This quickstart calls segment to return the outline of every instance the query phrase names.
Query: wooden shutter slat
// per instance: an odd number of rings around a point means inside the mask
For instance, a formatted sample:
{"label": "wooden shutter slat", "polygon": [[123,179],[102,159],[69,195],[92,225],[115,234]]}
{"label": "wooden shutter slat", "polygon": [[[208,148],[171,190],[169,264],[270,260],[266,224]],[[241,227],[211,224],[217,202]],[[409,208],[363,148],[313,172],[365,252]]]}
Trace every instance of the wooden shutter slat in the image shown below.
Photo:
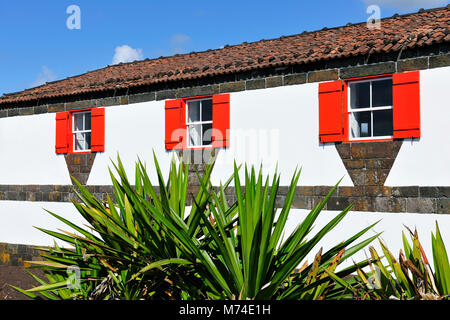
{"label": "wooden shutter slat", "polygon": [[322,143],[343,141],[343,81],[335,81],[331,82],[319,83],[319,142]]}
{"label": "wooden shutter slat", "polygon": [[105,149],[105,108],[96,108],[91,110],[91,151],[96,152],[103,152]]}
{"label": "wooden shutter slat", "polygon": [[184,118],[183,116],[182,99],[176,99],[174,100],[167,100],[165,103],[165,148],[168,150],[178,149],[182,149],[182,145],[186,142],[184,138],[186,134],[184,129],[185,127],[185,121],[183,125]]}
{"label": "wooden shutter slat", "polygon": [[213,147],[229,147],[230,140],[229,136],[230,122],[230,94],[213,95],[213,131],[212,135]]}
{"label": "wooden shutter slat", "polygon": [[60,113],[56,113],[56,133],[55,146],[55,150],[57,154],[68,153],[69,149],[69,113],[67,112],[58,112]]}
{"label": "wooden shutter slat", "polygon": [[414,71],[412,72],[398,73],[393,75],[393,135],[394,139],[407,138],[420,138],[420,86],[419,71]]}

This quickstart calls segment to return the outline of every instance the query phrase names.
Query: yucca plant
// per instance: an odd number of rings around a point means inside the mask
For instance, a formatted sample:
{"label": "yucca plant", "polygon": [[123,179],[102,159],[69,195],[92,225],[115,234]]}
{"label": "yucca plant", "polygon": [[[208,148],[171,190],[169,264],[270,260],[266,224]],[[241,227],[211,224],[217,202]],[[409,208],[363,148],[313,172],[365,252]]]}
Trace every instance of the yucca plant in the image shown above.
{"label": "yucca plant", "polygon": [[[377,235],[355,244],[373,225],[368,227],[323,253],[321,248],[311,265],[303,260],[316,246],[348,213],[350,206],[330,220],[328,224],[308,239],[318,216],[337,186],[315,207],[290,235],[284,238],[283,234],[300,174],[299,169],[294,172],[282,209],[277,210],[276,205],[280,177],[277,173],[263,182],[262,169],[257,174],[254,168],[245,168],[245,183],[241,184],[239,173],[240,167],[235,164],[233,176],[217,188],[212,187],[210,179],[214,161],[206,165],[204,175],[198,174],[200,188],[195,195],[188,195],[188,165],[172,162],[167,184],[162,174],[156,157],[154,157],[159,189],[152,184],[141,160],[136,164],[135,185],[131,185],[120,159],[114,165],[117,177],[110,171],[114,192],[114,202],[109,195],[106,202],[99,201],[84,187],[75,181],[80,202],[74,202],[75,207],[88,222],[91,230],[85,230],[56,214],[50,213],[74,230],[74,232],[41,230],[72,245],[74,249],[56,248],[48,251],[44,261],[34,266],[46,271],[48,280],[37,279],[42,285],[28,290],[17,289],[33,298],[39,298],[39,293],[50,299],[243,299],[320,299],[339,296],[339,292],[346,289],[342,284],[335,284],[332,277],[342,278],[367,265],[366,260],[336,273],[338,265],[374,240]],[[67,288],[67,268],[73,265],[80,269],[80,285],[76,288]],[[237,202],[229,205],[224,192],[233,180]],[[192,206],[186,206],[188,196],[192,197]]]}
{"label": "yucca plant", "polygon": [[[437,222],[436,223],[436,235],[432,235],[432,251],[434,263],[434,273],[423,248],[419,240],[417,229],[413,233],[408,227],[407,229],[411,237],[412,245],[410,245],[404,233],[402,232],[403,250],[401,250],[397,261],[387,247],[385,243],[380,240],[380,245],[384,255],[380,257],[376,250],[370,246],[370,253],[371,257],[369,266],[371,271],[367,273],[358,267],[359,283],[366,285],[366,296],[372,299],[415,300],[437,300],[448,299],[450,295],[450,266],[448,257]],[[387,266],[382,263],[383,257],[387,260]]]}

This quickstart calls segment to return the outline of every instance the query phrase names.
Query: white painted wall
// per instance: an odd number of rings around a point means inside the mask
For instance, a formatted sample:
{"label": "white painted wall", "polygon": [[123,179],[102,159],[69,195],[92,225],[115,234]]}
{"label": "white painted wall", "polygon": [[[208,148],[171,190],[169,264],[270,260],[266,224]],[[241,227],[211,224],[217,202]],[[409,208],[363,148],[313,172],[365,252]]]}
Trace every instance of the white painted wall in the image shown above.
{"label": "white painted wall", "polygon": [[[264,171],[273,174],[276,164],[281,174],[281,185],[288,185],[296,167],[303,167],[299,185],[333,185],[343,176],[342,186],[353,185],[333,144],[323,145],[318,144],[318,83],[306,84],[231,93],[231,133],[230,148],[219,152],[213,179],[215,184],[225,180],[233,173],[233,161],[259,166],[262,162]],[[421,121],[422,137],[418,142],[405,140],[386,182],[386,186],[405,186],[409,185],[432,186],[450,186],[450,136],[447,131],[450,109],[445,86],[450,76],[450,67],[421,71]],[[156,154],[163,172],[167,172],[172,153],[164,150],[164,101],[154,101],[106,108],[105,153],[97,153],[88,184],[111,184],[108,169],[119,153],[130,176],[134,176],[134,166],[138,156],[149,165],[151,179],[157,179],[153,167],[153,149]],[[55,138],[55,114],[38,115],[0,118],[0,184],[71,184],[63,155],[56,155],[54,150]]]}
{"label": "white painted wall", "polygon": [[246,163],[254,165],[259,168],[261,162],[267,173],[273,174],[277,163],[281,177],[280,181],[281,185],[288,185],[296,167],[302,167],[302,173],[298,185],[334,185],[344,176],[341,186],[353,186],[352,182],[339,156],[334,144],[320,145],[318,141],[318,83],[314,83],[240,92],[231,94],[230,111],[230,125],[231,137],[229,149],[220,151],[213,177],[213,183],[226,180],[233,171],[233,158],[239,163]]}
{"label": "white painted wall", "polygon": [[[365,239],[379,232],[383,232],[381,236],[393,254],[397,257],[400,249],[403,248],[401,234],[404,230],[409,240],[409,236],[403,224],[413,230],[417,227],[420,239],[429,260],[433,261],[431,246],[431,233],[435,234],[435,220],[439,223],[440,230],[449,254],[450,254],[450,216],[433,214],[389,213],[355,212],[350,212],[331,233],[326,236],[311,252],[306,258],[309,262],[313,261],[315,255],[322,246],[325,251],[338,243],[347,239],[366,227],[379,220],[382,220],[360,240]],[[38,230],[34,226],[55,231],[59,229],[74,231],[46,212],[45,209],[60,215],[81,227],[85,226],[86,222],[71,203],[0,201],[0,242],[34,245],[53,245],[54,238]],[[285,231],[286,238],[306,216],[310,210],[298,209],[292,209],[288,218]],[[308,238],[309,239],[339,213],[337,211],[323,211],[315,222],[314,227]],[[365,259],[366,255],[362,252],[354,257],[356,261]],[[374,241],[372,245],[381,253],[378,242]],[[58,245],[68,246],[64,242],[57,240]],[[353,263],[349,261],[342,266],[348,266]]]}
{"label": "white painted wall", "polygon": [[[78,212],[72,203],[49,202],[1,201],[0,202],[0,242],[34,245],[53,245],[54,238],[35,228],[36,227],[57,231],[60,229],[68,231],[74,231],[44,210],[45,209],[57,214],[81,227],[88,223]],[[68,246],[63,242],[58,240],[57,243],[60,245]]]}
{"label": "white painted wall", "polygon": [[117,155],[119,155],[125,168],[130,181],[134,182],[135,162],[139,159],[147,164],[149,177],[153,181],[157,182],[157,175],[154,169],[153,152],[154,151],[160,165],[162,173],[167,175],[169,171],[169,165],[172,158],[172,152],[165,151],[164,142],[164,101],[155,101],[121,106],[117,106],[105,108],[105,153],[97,153],[87,184],[96,185],[110,185],[111,181],[108,169],[110,167],[115,174],[115,171],[111,161],[117,164]]}
{"label": "white painted wall", "polygon": [[[433,261],[431,239],[431,233],[436,234],[436,221],[438,222],[440,231],[448,253],[450,254],[450,215],[428,214],[400,213],[364,212],[352,211],[325,237],[307,257],[308,262],[312,262],[316,253],[322,246],[325,253],[329,249],[330,249],[338,243],[344,241],[375,222],[380,220],[380,222],[370,230],[362,237],[360,241],[376,234],[382,232],[380,237],[397,260],[399,254],[399,250],[403,248],[402,237],[402,231],[404,232],[410,244],[411,244],[409,233],[404,226],[405,225],[413,231],[417,228],[419,238],[430,263],[432,266]],[[292,232],[299,223],[305,218],[309,211],[304,209],[291,209],[285,230],[286,235]],[[315,226],[308,239],[310,238],[340,212],[338,211],[323,211],[316,221]],[[360,261],[370,256],[367,246],[365,250],[355,255],[354,261]],[[382,256],[382,251],[377,239],[370,244],[374,246],[378,253]],[[352,260],[342,263],[342,267],[346,267],[352,265]]]}
{"label": "white painted wall", "polygon": [[[340,178],[344,177],[341,185],[353,185],[333,144],[327,145],[318,145],[318,117],[317,84],[306,84],[278,88],[231,93],[230,113],[231,131],[230,148],[219,152],[212,180],[215,184],[227,180],[233,171],[233,162],[245,163],[259,167],[262,162],[265,173],[273,174],[277,163],[281,176],[281,185],[288,185],[296,167],[302,167],[302,173],[299,185],[334,185]],[[164,151],[164,101],[155,101],[123,106],[105,108],[106,133],[105,152],[97,155],[87,184],[110,184],[110,178],[107,169],[111,164],[110,159],[116,160],[117,153],[119,153],[130,175],[134,175],[134,164],[138,156],[148,164],[150,168],[153,163],[153,149],[164,173],[167,169],[173,152]],[[151,178],[157,179],[154,171],[150,169]]]}
{"label": "white painted wall", "polygon": [[450,186],[450,136],[449,132],[450,110],[450,101],[448,96],[450,73],[450,67],[445,67],[420,71],[421,119],[421,137],[419,141],[404,140],[401,148],[388,177],[385,183],[386,186],[406,186],[410,185],[429,186]]}
{"label": "white painted wall", "polygon": [[47,114],[1,118],[0,121],[0,184],[71,184],[64,156],[55,154],[55,125],[56,127],[55,114]]}

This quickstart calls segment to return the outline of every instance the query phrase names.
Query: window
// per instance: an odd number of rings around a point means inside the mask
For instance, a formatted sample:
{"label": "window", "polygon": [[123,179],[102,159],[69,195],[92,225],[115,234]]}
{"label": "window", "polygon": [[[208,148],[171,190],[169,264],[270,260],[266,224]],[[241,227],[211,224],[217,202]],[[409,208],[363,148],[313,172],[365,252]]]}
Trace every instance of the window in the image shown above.
{"label": "window", "polygon": [[189,100],[186,102],[187,108],[187,120],[186,124],[187,128],[188,143],[188,147],[193,147],[210,146],[212,143],[212,127],[213,121],[212,98],[205,99],[201,99]]}
{"label": "window", "polygon": [[72,119],[73,119],[72,127],[73,129],[73,140],[74,152],[86,151],[90,151],[91,147],[91,114],[90,110],[85,112],[79,112],[73,113]]}
{"label": "window", "polygon": [[94,108],[92,109],[86,109],[67,112],[60,112],[56,114],[56,137],[55,150],[57,154],[66,153],[89,152],[100,152],[105,150],[105,112],[104,108]]}
{"label": "window", "polygon": [[177,150],[201,148],[224,147],[229,147],[230,113],[230,94],[216,94],[218,95],[195,97],[183,99],[165,100],[165,146],[166,150]]}
{"label": "window", "polygon": [[319,143],[344,142],[372,140],[401,139],[407,138],[411,139],[420,138],[420,71],[411,72],[397,73],[391,75],[373,76],[363,78],[342,80],[319,83]]}
{"label": "window", "polygon": [[348,106],[350,139],[355,140],[362,140],[368,138],[392,138],[393,132],[392,83],[392,78],[382,78],[371,80],[350,82],[348,85],[349,101]]}

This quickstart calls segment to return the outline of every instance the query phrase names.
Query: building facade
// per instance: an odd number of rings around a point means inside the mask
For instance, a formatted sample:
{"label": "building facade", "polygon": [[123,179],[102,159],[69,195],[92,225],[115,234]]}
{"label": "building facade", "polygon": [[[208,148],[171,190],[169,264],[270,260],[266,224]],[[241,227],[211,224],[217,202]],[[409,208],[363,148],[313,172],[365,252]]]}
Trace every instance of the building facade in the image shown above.
{"label": "building facade", "polygon": [[[43,208],[58,213],[80,224],[84,223],[69,200],[75,197],[70,176],[74,177],[101,199],[113,192],[108,169],[119,154],[131,177],[138,157],[147,163],[151,180],[157,177],[152,168],[154,151],[164,173],[168,171],[171,159],[177,154],[201,167],[213,150],[216,160],[212,183],[218,185],[232,174],[234,161],[262,167],[266,173],[273,174],[276,167],[281,176],[281,186],[288,186],[295,168],[301,166],[302,172],[288,225],[292,228],[342,178],[337,190],[326,206],[325,212],[332,213],[353,204],[352,211],[329,241],[334,243],[380,219],[376,229],[393,247],[394,252],[400,248],[403,225],[417,229],[426,246],[431,244],[430,235],[437,220],[444,235],[450,228],[450,152],[450,136],[448,132],[450,105],[448,94],[450,75],[449,32],[450,8],[446,7],[381,20],[381,29],[370,29],[363,23],[232,46],[220,49],[115,65],[20,92],[3,95],[0,99],[0,243],[5,243],[0,264],[17,264],[31,257],[20,253],[17,245],[51,245],[53,240],[33,227],[55,229],[61,226]],[[198,186],[193,172],[189,187],[194,191]],[[279,196],[280,205],[288,188],[282,187]],[[232,186],[226,191],[232,202],[235,193]],[[326,223],[326,214],[317,224]]]}

